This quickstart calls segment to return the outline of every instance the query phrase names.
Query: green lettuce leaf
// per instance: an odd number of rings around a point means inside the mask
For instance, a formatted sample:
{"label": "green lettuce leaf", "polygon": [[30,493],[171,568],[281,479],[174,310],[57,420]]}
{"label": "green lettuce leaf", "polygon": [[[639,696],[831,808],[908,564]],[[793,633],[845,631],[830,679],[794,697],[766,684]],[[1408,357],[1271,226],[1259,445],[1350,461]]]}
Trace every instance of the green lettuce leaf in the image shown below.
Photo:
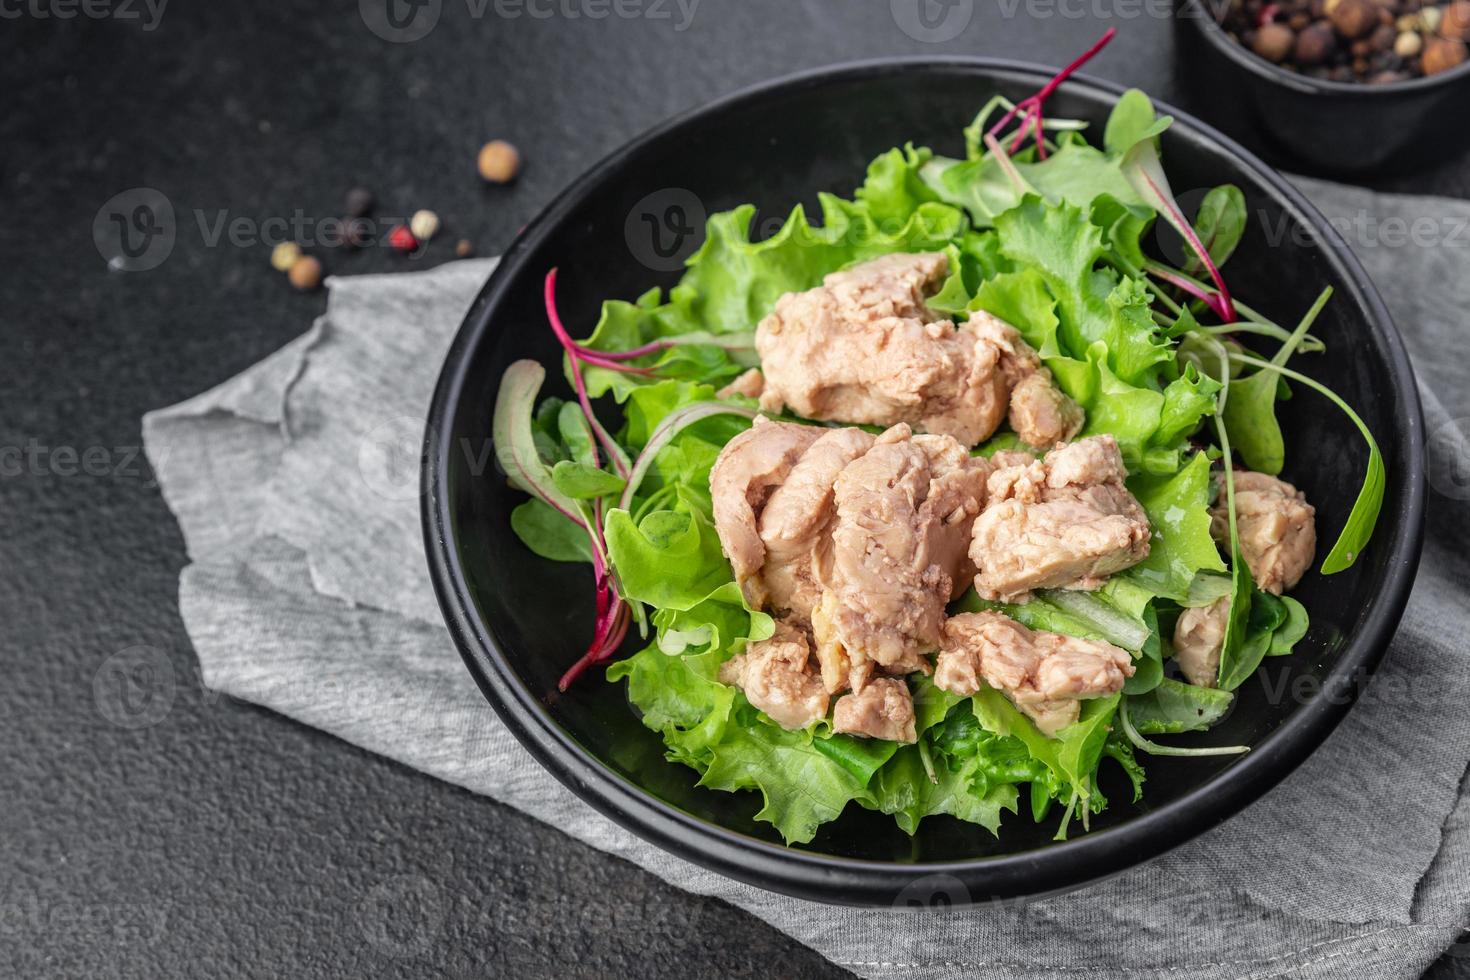
{"label": "green lettuce leaf", "polygon": [[891,253],[941,250],[966,228],[966,218],[958,209],[936,202],[921,203],[900,229],[884,229],[865,208],[829,194],[820,194],[822,225],[814,227],[799,204],[775,235],[752,243],[749,232],[756,208],[749,204],[712,216],[708,221],[705,241],[689,261],[688,271],[672,292],[673,302],[706,329],[715,333],[753,330],[782,294],[817,286],[825,275],[853,263]]}
{"label": "green lettuce leaf", "polygon": [[1171,345],[1163,338],[1148,311],[1149,294],[1143,281],[1126,277],[1119,282],[1109,270],[1097,268],[1106,253],[1102,231],[1079,207],[1069,204],[1050,205],[1031,195],[1016,207],[996,217],[1003,255],[1020,266],[1036,268],[1057,304],[1061,353],[1080,360],[1102,342],[1101,354],[1111,372],[1126,383],[1155,382],[1174,355]]}
{"label": "green lettuce leaf", "polygon": [[702,657],[669,656],[661,652],[656,645],[609,666],[607,676],[610,681],[628,680],[628,699],[639,709],[644,726],[661,733],[668,749],[668,757],[702,771],[713,758],[715,746],[720,743],[731,720],[737,692],[716,679],[719,657],[713,654]]}
{"label": "green lettuce leaf", "polygon": [[866,787],[850,768],[814,747],[806,733],[788,731],[760,721],[735,718],[725,728],[723,738],[715,748],[699,785],[718,790],[757,789],[765,801],[755,818],[772,824],[788,843],[803,843],[811,840],[821,825],[837,818],[852,800],[868,796]]}
{"label": "green lettuce leaf", "polygon": [[1175,474],[1163,477],[1144,474],[1130,478],[1128,486],[1148,515],[1152,531],[1149,555],[1141,562],[1125,572],[1122,577],[1147,588],[1152,594],[1182,601],[1188,598],[1192,584],[1198,572],[1223,572],[1226,568],[1210,530],[1210,460],[1204,452],[1198,452]]}
{"label": "green lettuce leaf", "polygon": [[675,509],[652,511],[636,523],[628,510],[611,509],[605,517],[605,535],[610,559],[617,573],[623,596],[661,609],[689,610],[732,579],[730,567],[722,552],[717,532],[701,507],[680,486]]}

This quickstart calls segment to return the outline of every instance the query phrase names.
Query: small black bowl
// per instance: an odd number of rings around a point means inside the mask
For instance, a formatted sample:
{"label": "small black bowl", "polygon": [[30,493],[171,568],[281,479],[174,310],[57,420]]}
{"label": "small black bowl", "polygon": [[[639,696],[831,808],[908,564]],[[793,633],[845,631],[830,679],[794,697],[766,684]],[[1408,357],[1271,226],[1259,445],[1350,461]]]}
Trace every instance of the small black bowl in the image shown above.
{"label": "small black bowl", "polygon": [[[1122,785],[1103,784],[1112,804],[1088,832],[1061,843],[1026,815],[1008,817],[998,836],[948,817],[930,818],[911,839],[890,818],[852,806],[804,847],[784,847],[768,825],[755,821],[759,795],[698,789],[694,772],[664,760],[662,740],[639,723],[621,685],[607,684],[595,672],[558,697],[556,679],[580,654],[592,630],[591,575],[586,566],[547,562],[532,555],[511,532],[508,513],[524,498],[484,461],[498,382],[508,363],[523,357],[558,365],[559,349],[544,321],[540,292],[545,271],[560,267],[560,310],[574,332],[589,329],[604,297],[630,297],[678,277],[667,261],[672,238],[649,244],[648,231],[700,225],[696,215],[754,201],[760,226],[822,190],[850,192],[874,155],[910,139],[961,156],[961,129],[992,94],[1018,99],[1040,88],[1052,70],[997,60],[886,60],[816,71],[752,88],[665,124],[611,155],[572,185],[517,237],[470,310],[449,352],[430,410],[423,476],[423,524],[433,580],[452,635],[482,691],[516,738],[557,778],[601,812],[659,846],[731,877],[789,894],[831,902],[885,904],[942,896],[957,903],[1063,891],[1141,863],[1216,825],[1248,805],[1298,765],[1333,729],[1386,649],[1408,597],[1421,545],[1424,499],[1422,419],[1409,359],[1381,301],[1343,242],[1302,196],[1240,147],[1180,113],[1163,139],[1163,158],[1178,191],[1232,181],[1243,189],[1254,220],[1227,272],[1239,292],[1275,319],[1295,320],[1325,284],[1337,291],[1315,328],[1332,352],[1313,359],[1312,372],[1350,400],[1378,435],[1387,457],[1387,493],[1377,533],[1355,567],[1328,580],[1312,572],[1296,592],[1312,613],[1313,628],[1295,656],[1270,660],[1267,685],[1254,681],[1241,688],[1233,714],[1204,741],[1255,746],[1244,758],[1150,759],[1145,801],[1133,806]],[[1341,527],[1366,464],[1365,443],[1337,409],[1303,391],[1289,403],[1289,477],[1315,502],[1324,538]],[[1103,82],[1075,80],[1062,87],[1048,107],[1051,114],[1088,119],[1098,132],[1121,90]],[[548,392],[568,394],[556,367],[548,371]],[[1265,228],[1293,232],[1269,240]]]}
{"label": "small black bowl", "polygon": [[1176,55],[1182,80],[1199,115],[1263,155],[1271,163],[1319,176],[1367,179],[1426,169],[1470,147],[1470,126],[1465,126],[1465,105],[1470,99],[1470,61],[1446,72],[1389,84],[1344,83],[1316,79],[1284,69],[1258,56],[1230,37],[1209,10],[1219,1],[1177,0],[1175,10]]}

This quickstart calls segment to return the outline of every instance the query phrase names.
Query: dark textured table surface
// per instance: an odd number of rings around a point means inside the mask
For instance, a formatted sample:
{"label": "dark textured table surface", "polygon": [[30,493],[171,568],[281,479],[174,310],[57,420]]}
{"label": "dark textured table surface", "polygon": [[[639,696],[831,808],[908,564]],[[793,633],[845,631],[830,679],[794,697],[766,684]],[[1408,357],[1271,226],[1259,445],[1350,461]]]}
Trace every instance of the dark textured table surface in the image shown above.
{"label": "dark textured table surface", "polygon": [[[1131,5],[993,3],[959,0],[949,9],[974,14],[954,40],[928,44],[900,30],[905,0],[619,0],[430,0],[440,19],[428,36],[407,44],[382,39],[381,0],[254,3],[29,0],[0,3],[0,197],[8,224],[0,246],[0,976],[793,976],[846,975],[763,924],[719,902],[691,897],[526,817],[204,688],[176,608],[176,578],[186,559],[179,533],[139,453],[139,416],[229,378],[303,331],[325,303],[323,294],[296,295],[268,264],[269,217],[315,223],[340,215],[344,190],[359,182],[377,190],[380,216],[433,207],[447,227],[421,260],[398,259],[385,248],[321,252],[330,273],[414,268],[445,260],[461,235],[492,255],[559,189],[606,152],[668,115],[772,75],[832,62],[896,54],[984,53],[1058,64],[1113,25],[1121,36],[1088,70],[1174,99],[1169,23]],[[93,241],[94,222],[117,193],[153,187],[173,205],[177,235],[167,259],[150,272],[110,273]],[[495,135],[517,142],[527,163],[514,187],[489,190],[474,175],[476,148]],[[1470,165],[1460,159],[1391,186],[1470,196]],[[172,670],[124,671],[141,645]]]}

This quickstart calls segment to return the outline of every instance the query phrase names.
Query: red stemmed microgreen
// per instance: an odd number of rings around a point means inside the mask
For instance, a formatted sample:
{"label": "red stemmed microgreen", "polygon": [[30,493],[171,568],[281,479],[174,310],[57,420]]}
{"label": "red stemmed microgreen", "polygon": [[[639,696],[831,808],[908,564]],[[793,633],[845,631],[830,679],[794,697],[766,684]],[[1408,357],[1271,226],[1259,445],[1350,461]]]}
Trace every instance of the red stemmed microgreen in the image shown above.
{"label": "red stemmed microgreen", "polygon": [[1215,292],[1200,285],[1191,278],[1181,275],[1164,265],[1150,261],[1145,266],[1145,271],[1157,278],[1174,286],[1193,298],[1200,301],[1225,323],[1237,322],[1233,307],[1227,305],[1230,301],[1228,293]]}
{"label": "red stemmed microgreen", "polygon": [[1142,139],[1131,147],[1123,159],[1122,172],[1134,190],[1158,212],[1184,239],[1214,283],[1214,292],[1206,296],[1169,277],[1174,272],[1156,263],[1149,263],[1148,272],[1176,285],[1205,302],[1224,323],[1234,323],[1238,318],[1233,300],[1217,265],[1190,222],[1184,216],[1173,194],[1159,159],[1154,139]]}
{"label": "red stemmed microgreen", "polygon": [[[565,350],[569,361],[573,384],[580,404],[589,424],[596,436],[608,453],[618,474],[626,479],[628,472],[628,460],[626,454],[606,430],[593,412],[582,375],[581,366],[582,362],[597,363],[590,359],[586,350],[574,341],[561,322],[555,300],[556,269],[552,268],[547,274],[544,283],[544,299],[547,316],[552,330]],[[593,465],[599,465],[595,447],[593,451]],[[622,368],[615,365],[614,369]]]}
{"label": "red stemmed microgreen", "polygon": [[1019,116],[1020,122],[1009,148],[1009,154],[1014,155],[1023,147],[1028,133],[1034,133],[1038,156],[1044,160],[1047,154],[1044,135],[1044,109],[1046,100],[1073,74],[1089,61],[1110,42],[1116,33],[1116,29],[1110,27],[1092,46],[1058,73],[1033,95],[1015,104],[986,132],[988,136],[997,137],[1007,124]]}
{"label": "red stemmed microgreen", "polygon": [[[497,458],[513,486],[532,495],[587,533],[595,582],[595,624],[592,638],[584,653],[558,681],[563,692],[588,668],[610,659],[625,638],[632,620],[647,625],[640,606],[621,596],[604,534],[604,498],[578,499],[559,488],[551,468],[536,448],[532,423],[535,401],[545,378],[545,369],[533,360],[516,361],[506,370],[497,397],[493,426]],[[594,412],[583,374],[584,365],[640,375],[654,375],[653,368],[635,367],[623,362],[685,344],[704,344],[730,351],[753,349],[749,335],[689,333],[618,352],[599,352],[573,340],[560,318],[555,299],[556,269],[550,270],[544,281],[544,298],[548,323],[566,353],[577,403],[595,439],[586,447],[588,464],[601,468],[604,454],[624,481],[618,506],[628,508],[657,455],[685,427],[719,413],[754,417],[756,411],[724,402],[700,402],[671,413],[655,429],[635,461],[600,423]]]}
{"label": "red stemmed microgreen", "polygon": [[630,613],[627,603],[618,595],[607,557],[607,549],[602,529],[600,500],[589,508],[586,502],[574,499],[558,489],[550,468],[537,450],[532,427],[532,416],[536,397],[545,379],[545,370],[537,361],[519,360],[506,369],[497,397],[492,428],[497,459],[512,485],[532,495],[583,530],[588,536],[596,591],[596,622],[593,638],[582,659],[561,681],[562,690],[586,666],[610,657],[625,636]]}

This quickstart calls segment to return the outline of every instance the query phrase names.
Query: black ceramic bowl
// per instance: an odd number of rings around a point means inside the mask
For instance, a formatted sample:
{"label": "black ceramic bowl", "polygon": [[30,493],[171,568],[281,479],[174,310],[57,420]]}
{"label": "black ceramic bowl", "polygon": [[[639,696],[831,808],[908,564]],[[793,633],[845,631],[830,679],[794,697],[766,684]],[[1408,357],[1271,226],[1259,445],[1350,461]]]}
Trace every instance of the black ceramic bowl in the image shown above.
{"label": "black ceramic bowl", "polygon": [[1426,168],[1470,147],[1470,126],[1464,125],[1466,103],[1470,100],[1470,61],[1440,74],[1382,85],[1325,81],[1290,72],[1260,57],[1232,39],[1209,12],[1220,5],[1216,0],[1176,0],[1176,56],[1193,105],[1213,124],[1281,166],[1323,176],[1366,178],[1398,174]]}
{"label": "black ceramic bowl", "polygon": [[[506,365],[522,357],[556,365],[560,352],[544,320],[540,290],[546,270],[560,267],[559,308],[574,332],[589,329],[604,297],[633,297],[655,283],[670,286],[677,272],[655,273],[638,229],[645,201],[697,201],[710,212],[754,201],[766,218],[827,190],[846,193],[861,181],[869,158],[909,139],[961,156],[961,129],[992,94],[1023,98],[1047,80],[1051,70],[989,60],[894,60],[831,68],[756,87],[665,124],[618,151],[580,178],[519,235],[468,313],[448,355],[430,411],[424,470],[423,520],[432,575],[450,630],[471,672],[514,736],[556,777],[598,810],[666,850],[735,878],[794,895],[833,902],[883,904],[936,890],[959,902],[1063,891],[1147,860],[1236,814],[1299,764],[1335,727],[1395,630],[1414,576],[1423,531],[1422,421],[1409,361],[1381,301],[1348,249],[1304,198],[1240,147],[1178,112],[1162,151],[1177,191],[1232,181],[1243,189],[1255,220],[1227,271],[1236,290],[1269,315],[1294,321],[1325,284],[1337,291],[1315,329],[1332,349],[1312,362],[1313,373],[1352,401],[1382,442],[1387,457],[1388,489],[1377,534],[1355,567],[1328,580],[1311,573],[1296,593],[1312,612],[1313,628],[1296,655],[1269,661],[1269,686],[1253,681],[1242,687],[1233,714],[1205,739],[1213,744],[1250,743],[1255,750],[1241,758],[1149,759],[1145,801],[1132,806],[1120,785],[1103,785],[1113,803],[1087,833],[1054,843],[1054,827],[1011,815],[997,837],[947,817],[928,819],[911,839],[886,817],[853,806],[806,846],[784,847],[768,825],[755,821],[759,797],[700,790],[693,771],[665,761],[660,738],[640,725],[621,685],[608,684],[595,672],[557,697],[556,678],[580,655],[593,627],[590,570],[537,559],[513,535],[507,516],[521,498],[498,473],[474,466],[488,443],[497,385]],[[1285,425],[1290,461],[1286,474],[1315,502],[1324,538],[1341,527],[1366,464],[1366,447],[1344,416],[1304,390],[1291,401]],[[1101,125],[1120,90],[1080,79],[1061,88],[1048,111]],[[1301,229],[1270,246],[1265,227]]]}

